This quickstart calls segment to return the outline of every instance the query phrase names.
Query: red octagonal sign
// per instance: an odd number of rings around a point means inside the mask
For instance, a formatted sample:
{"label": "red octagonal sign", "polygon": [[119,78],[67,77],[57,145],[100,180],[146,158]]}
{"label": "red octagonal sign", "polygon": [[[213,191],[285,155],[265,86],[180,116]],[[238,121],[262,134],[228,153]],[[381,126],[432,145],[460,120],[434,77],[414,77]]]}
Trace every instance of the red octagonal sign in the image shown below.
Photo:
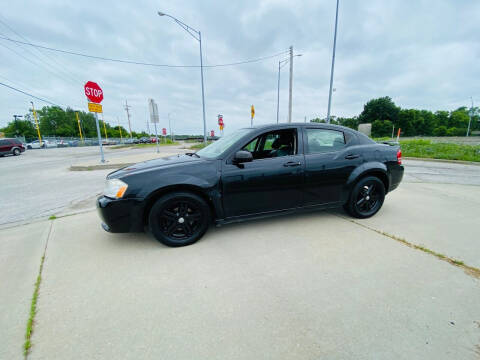
{"label": "red octagonal sign", "polygon": [[90,81],[88,81],[84,86],[85,94],[88,99],[92,102],[95,103],[101,103],[103,99],[103,92],[99,85],[97,83]]}

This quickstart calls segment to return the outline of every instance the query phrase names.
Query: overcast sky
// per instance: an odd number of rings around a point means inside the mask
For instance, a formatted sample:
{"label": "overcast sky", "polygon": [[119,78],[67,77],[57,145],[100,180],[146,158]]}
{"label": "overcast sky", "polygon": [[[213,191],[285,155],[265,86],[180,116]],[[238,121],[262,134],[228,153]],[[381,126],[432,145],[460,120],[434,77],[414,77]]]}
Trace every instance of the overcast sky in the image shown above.
{"label": "overcast sky", "polygon": [[[304,54],[294,59],[293,104],[293,121],[326,116],[336,0],[312,1],[265,0],[219,1],[51,1],[31,1],[19,0],[4,6],[0,15],[0,35],[22,40],[13,30],[35,44],[105,57],[172,65],[199,65],[199,43],[170,19],[156,15],[158,10],[172,15],[202,32],[205,64],[211,65],[263,57],[285,51],[293,44],[295,54]],[[389,95],[400,107],[436,110],[449,110],[470,104],[470,95],[480,104],[480,0],[425,1],[413,0],[340,0],[332,114],[339,116],[359,115],[368,99]],[[86,110],[87,103],[82,89],[87,80],[97,81],[104,90],[104,118],[114,126],[119,122],[127,128],[125,100],[131,105],[132,130],[146,130],[148,114],[147,99],[154,98],[159,105],[160,127],[167,127],[167,113],[171,114],[173,132],[178,133],[203,133],[199,68],[163,68],[114,63],[37,50],[0,39],[0,81],[61,105]],[[276,122],[276,108],[278,61],[284,59],[283,55],[259,62],[236,66],[205,69],[205,88],[207,128],[218,130],[216,114],[223,113],[226,133],[250,124],[250,104],[256,107],[255,124]],[[14,114],[26,114],[32,99],[0,85],[0,126],[5,126]],[[281,70],[280,121],[286,122],[288,107],[288,65]],[[36,108],[47,105],[35,99]]]}

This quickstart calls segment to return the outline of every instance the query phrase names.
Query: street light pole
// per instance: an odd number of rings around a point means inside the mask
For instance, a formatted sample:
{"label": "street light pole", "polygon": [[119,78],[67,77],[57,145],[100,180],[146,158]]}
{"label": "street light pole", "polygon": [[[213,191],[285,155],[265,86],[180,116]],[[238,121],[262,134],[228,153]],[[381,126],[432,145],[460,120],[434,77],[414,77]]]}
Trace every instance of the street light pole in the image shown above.
{"label": "street light pole", "polygon": [[174,17],[165,13],[159,11],[157,12],[159,16],[166,16],[172,19],[195,39],[199,41],[200,53],[200,65],[201,75],[202,97],[203,123],[204,133],[204,142],[206,145],[207,139],[207,129],[206,124],[205,105],[204,86],[203,63],[202,47],[201,32],[196,30]]}
{"label": "street light pole", "polygon": [[281,61],[279,61],[278,64],[278,73],[277,90],[277,111],[276,115],[277,125],[279,122],[279,97],[280,77]]}
{"label": "street light pole", "polygon": [[330,116],[331,104],[332,90],[334,71],[334,70],[336,43],[337,32],[338,16],[339,0],[337,0],[336,7],[335,27],[334,34],[334,40],[332,57],[331,72],[330,80],[329,95],[328,103],[327,118],[327,123],[330,123]]}
{"label": "street light pole", "polygon": [[289,105],[288,122],[291,123],[292,121],[292,93],[293,83],[292,85],[293,79],[293,46],[290,46],[289,51],[290,49],[290,65],[289,84]]}
{"label": "street light pole", "polygon": [[472,119],[473,115],[473,108],[474,106],[473,101],[473,97],[471,97],[471,108],[469,114],[469,120],[468,127],[466,135],[468,137],[469,135],[471,124]]}

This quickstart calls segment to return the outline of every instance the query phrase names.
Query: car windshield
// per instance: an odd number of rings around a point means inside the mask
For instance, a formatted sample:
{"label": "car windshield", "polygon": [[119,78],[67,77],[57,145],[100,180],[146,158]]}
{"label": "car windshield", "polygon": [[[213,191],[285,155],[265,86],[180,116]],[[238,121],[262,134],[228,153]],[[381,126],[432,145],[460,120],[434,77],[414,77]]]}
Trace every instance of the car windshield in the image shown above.
{"label": "car windshield", "polygon": [[199,156],[209,158],[216,158],[227,150],[235,143],[241,138],[253,130],[254,129],[244,128],[222,137],[218,140],[214,142],[202,149],[196,152]]}

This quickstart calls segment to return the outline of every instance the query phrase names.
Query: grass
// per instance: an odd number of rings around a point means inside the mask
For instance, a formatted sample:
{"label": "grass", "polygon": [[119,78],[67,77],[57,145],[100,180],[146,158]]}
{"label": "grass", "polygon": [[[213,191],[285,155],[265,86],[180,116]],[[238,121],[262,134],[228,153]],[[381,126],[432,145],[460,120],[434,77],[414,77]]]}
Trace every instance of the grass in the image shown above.
{"label": "grass", "polygon": [[49,220],[54,220],[58,218],[54,215],[51,215],[49,218]]}
{"label": "grass", "polygon": [[[428,158],[434,159],[455,160],[476,162],[480,162],[480,145],[473,145],[450,143],[434,142],[430,140],[422,139],[413,139],[411,140],[400,140],[400,144],[402,151],[402,155],[405,157]],[[375,138],[374,140],[379,142],[393,140],[387,137],[382,138]]]}
{"label": "grass", "polygon": [[400,141],[403,156],[408,157],[428,158],[452,160],[456,160],[480,162],[480,145],[471,145],[448,143],[435,143],[429,140],[423,140],[419,139],[417,140],[410,140]]}
{"label": "grass", "polygon": [[41,276],[43,268],[44,261],[45,259],[45,255],[42,255],[41,261],[38,275],[35,284],[34,288],[34,292],[31,303],[30,310],[29,318],[27,322],[27,326],[25,336],[25,342],[23,346],[24,355],[27,356],[30,350],[32,345],[31,341],[32,331],[33,333],[34,320],[37,310],[37,302],[39,294],[39,290],[41,281]]}
{"label": "grass", "polygon": [[207,146],[213,142],[209,141],[206,144],[202,143],[200,143],[190,146],[189,149],[201,149]]}

